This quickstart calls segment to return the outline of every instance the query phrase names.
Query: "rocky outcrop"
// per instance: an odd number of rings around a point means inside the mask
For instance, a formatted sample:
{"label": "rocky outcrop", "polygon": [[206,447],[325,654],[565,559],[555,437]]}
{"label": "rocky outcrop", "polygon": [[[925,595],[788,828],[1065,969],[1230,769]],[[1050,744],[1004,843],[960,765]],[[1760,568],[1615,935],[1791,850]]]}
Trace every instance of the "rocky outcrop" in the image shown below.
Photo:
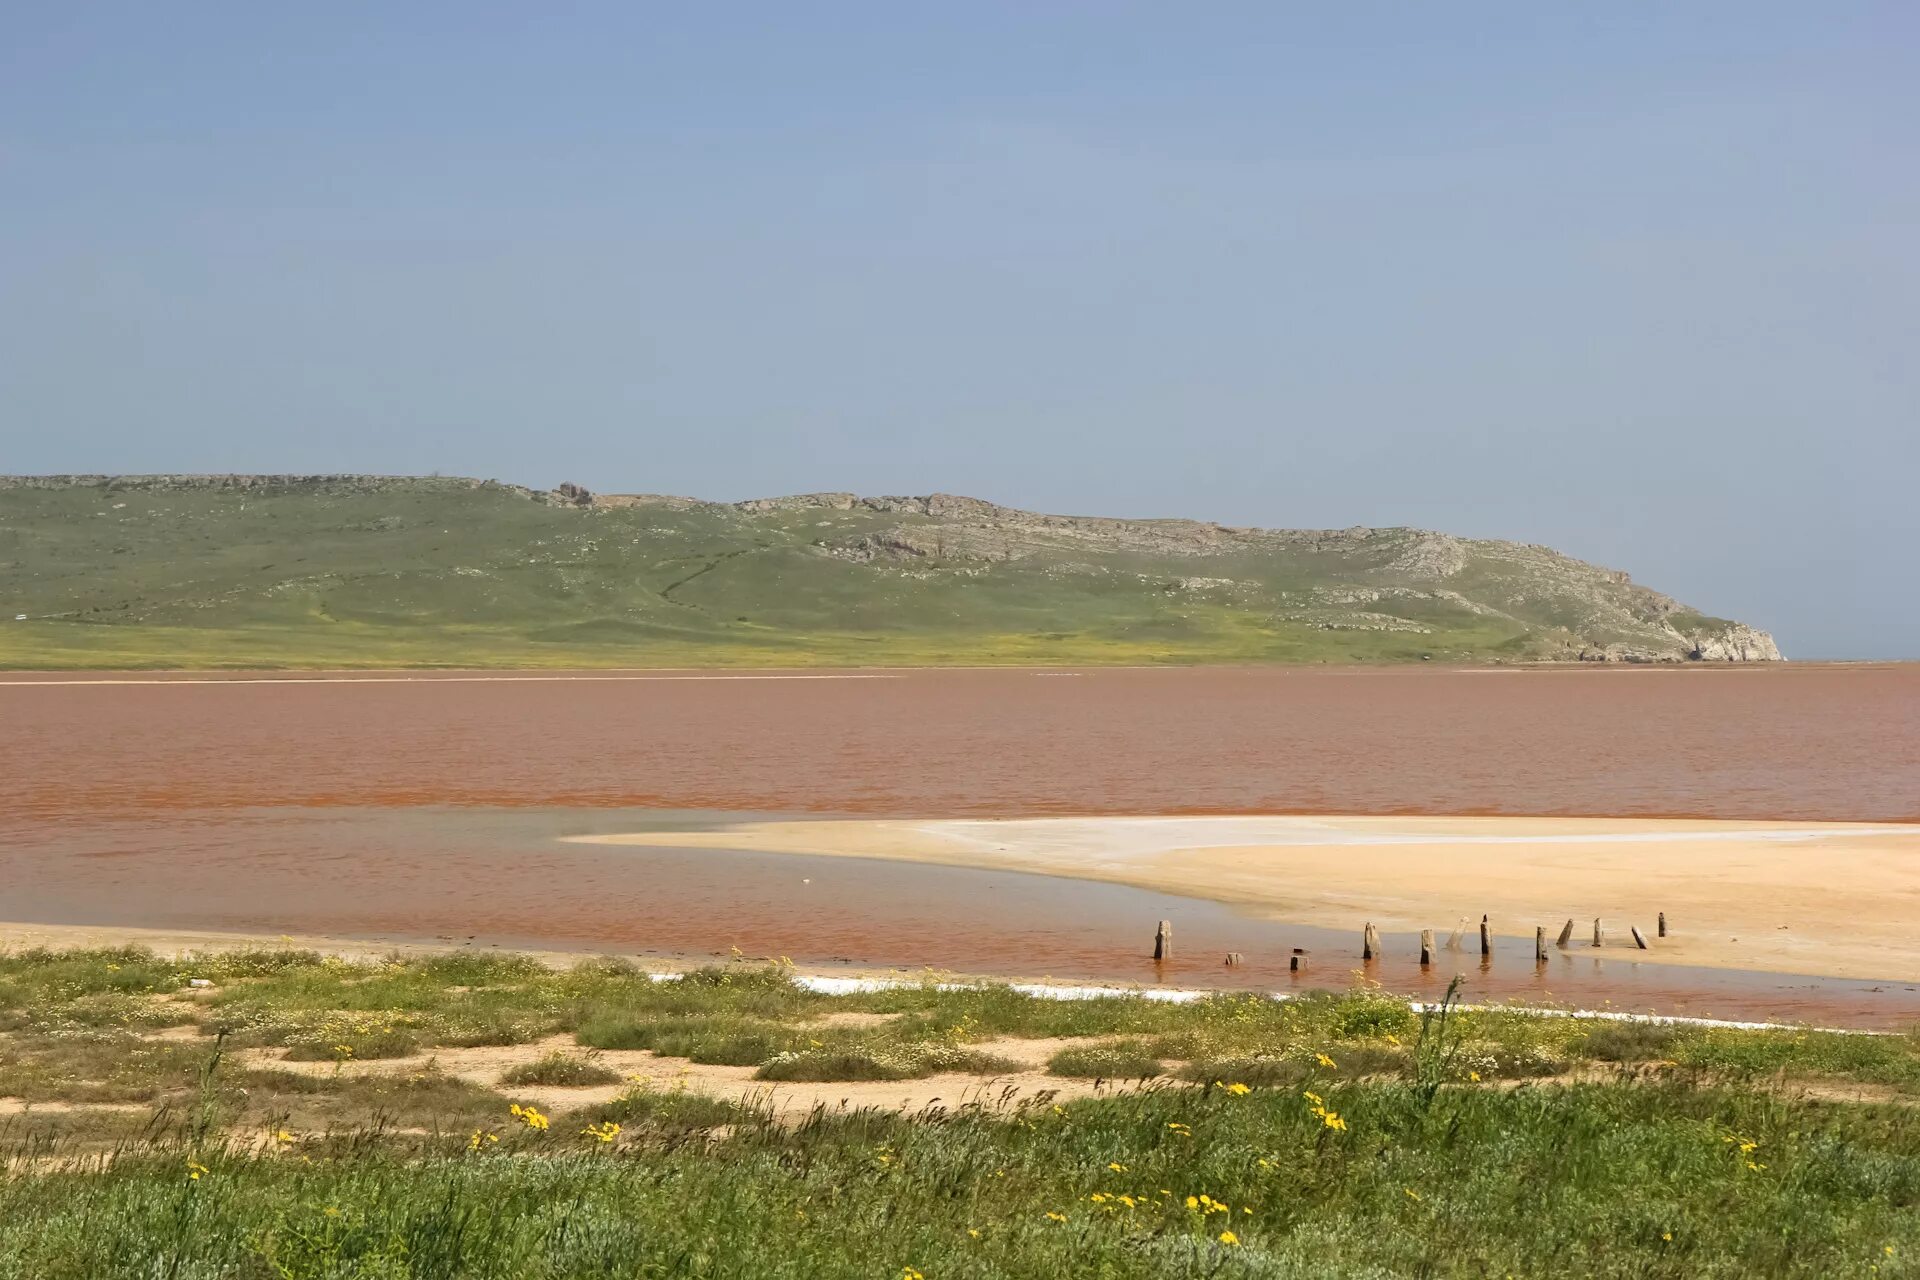
{"label": "rocky outcrop", "polygon": [[1768,633],[1737,622],[1713,634],[1694,636],[1687,656],[1690,660],[1706,662],[1771,662],[1783,660],[1783,656],[1772,636]]}

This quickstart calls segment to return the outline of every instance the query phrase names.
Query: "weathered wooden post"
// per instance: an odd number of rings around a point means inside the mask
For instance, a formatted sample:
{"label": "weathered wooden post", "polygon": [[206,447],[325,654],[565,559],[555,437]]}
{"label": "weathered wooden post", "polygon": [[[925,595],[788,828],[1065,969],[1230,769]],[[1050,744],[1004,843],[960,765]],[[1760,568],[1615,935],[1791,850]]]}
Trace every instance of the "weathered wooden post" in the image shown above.
{"label": "weathered wooden post", "polygon": [[1154,946],[1153,958],[1157,963],[1171,958],[1171,921],[1161,920],[1158,925]]}
{"label": "weathered wooden post", "polygon": [[1228,952],[1225,958],[1225,965],[1230,967],[1239,965],[1243,962],[1243,957],[1242,953],[1236,952]]}
{"label": "weathered wooden post", "polygon": [[1658,912],[1657,933],[1659,937],[1664,938],[1668,936],[1667,920],[1664,911]]}
{"label": "weathered wooden post", "polygon": [[1483,913],[1479,928],[1480,940],[1480,952],[1483,957],[1491,956],[1492,952],[1492,944],[1489,917]]}
{"label": "weathered wooden post", "polygon": [[1603,934],[1601,918],[1595,917],[1593,924],[1592,947],[1599,948],[1603,946]]}
{"label": "weathered wooden post", "polygon": [[1421,930],[1420,939],[1420,957],[1419,962],[1422,967],[1428,967],[1432,962],[1434,947],[1434,931],[1430,928]]}
{"label": "weathered wooden post", "polygon": [[1639,949],[1644,950],[1650,949],[1647,941],[1638,926],[1630,926],[1630,931],[1636,944]]}
{"label": "weathered wooden post", "polygon": [[1379,951],[1379,941],[1377,932],[1373,923],[1369,922],[1363,928],[1363,961],[1371,961],[1375,959]]}
{"label": "weathered wooden post", "polygon": [[1289,971],[1296,974],[1300,969],[1300,956],[1296,954],[1289,957]]}
{"label": "weathered wooden post", "polygon": [[1574,926],[1574,919],[1568,918],[1558,936],[1556,945],[1561,948],[1565,948],[1569,945]]}
{"label": "weathered wooden post", "polygon": [[1545,964],[1548,958],[1546,939],[1546,931],[1544,926],[1537,926],[1535,944],[1536,964]]}

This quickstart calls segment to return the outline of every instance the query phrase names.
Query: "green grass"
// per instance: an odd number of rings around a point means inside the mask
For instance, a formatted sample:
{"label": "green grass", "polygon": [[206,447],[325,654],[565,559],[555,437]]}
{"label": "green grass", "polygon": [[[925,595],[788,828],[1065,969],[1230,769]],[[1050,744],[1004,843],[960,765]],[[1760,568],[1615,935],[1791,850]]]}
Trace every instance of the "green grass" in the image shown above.
{"label": "green grass", "polygon": [[513,1086],[539,1085],[544,1086],[583,1087],[617,1083],[622,1078],[620,1074],[590,1059],[555,1051],[535,1061],[511,1068],[502,1075],[500,1083]]}
{"label": "green grass", "polygon": [[1327,1083],[1317,1096],[1345,1128],[1332,1128],[1297,1091],[1159,1091],[1002,1115],[975,1111],[914,1119],[879,1114],[819,1115],[794,1129],[729,1112],[729,1136],[689,1142],[687,1129],[648,1130],[609,1149],[560,1126],[478,1152],[404,1156],[371,1141],[297,1157],[177,1146],[131,1151],[103,1171],[41,1173],[0,1182],[0,1276],[45,1278],[174,1275],[581,1277],[611,1274],[758,1277],[1232,1276],[1291,1277],[1466,1276],[1713,1277],[1903,1275],[1920,1241],[1920,1121],[1911,1109],[1789,1103],[1733,1090],[1627,1084],[1493,1091]]}
{"label": "green grass", "polygon": [[[1920,1036],[1652,1026],[1486,1010],[1418,1016],[1380,992],[1317,993],[1286,1002],[1233,993],[1182,1006],[1123,997],[1045,1002],[999,986],[952,992],[925,985],[839,998],[804,992],[779,968],[728,964],[662,983],[616,961],[553,970],[521,957],[489,955],[351,963],[290,951],[165,961],[138,950],[0,953],[0,1092],[42,1103],[0,1123],[0,1277],[461,1277],[1013,1277],[1750,1276],[1911,1275],[1920,1231]],[[404,1018],[426,1053],[510,1014],[539,1036],[612,1025],[670,1040],[765,1049],[764,1079],[897,1079],[924,1070],[1005,1070],[980,1044],[1006,1037],[1084,1037],[1050,1064],[1061,1075],[1171,1078],[1074,1102],[969,1100],[905,1115],[824,1107],[796,1118],[759,1105],[637,1085],[615,1099],[526,1121],[510,1109],[514,1084],[586,1084],[591,1055],[547,1054],[494,1089],[446,1075],[426,1059],[295,1072],[238,1056],[357,1018],[376,1028]],[[211,1035],[153,1039],[183,1015]],[[186,974],[213,976],[213,991],[182,991]],[[891,1016],[827,1021],[831,1011]]]}
{"label": "green grass", "polygon": [[567,1120],[585,1125],[612,1122],[630,1130],[682,1135],[758,1118],[760,1114],[753,1109],[725,1100],[683,1090],[662,1090],[636,1086],[609,1102],[593,1104],[569,1113]]}
{"label": "green grass", "polygon": [[1049,1073],[1064,1077],[1118,1079],[1138,1079],[1161,1076],[1164,1071],[1164,1062],[1136,1041],[1114,1041],[1100,1044],[1069,1047],[1054,1054],[1047,1064]]}
{"label": "green grass", "polygon": [[[1643,621],[1640,590],[1541,549],[1461,543],[1467,566],[1446,580],[1474,605],[1433,592],[1433,577],[1398,565],[1416,535],[1388,529],[1364,540],[1234,542],[1209,555],[1040,537],[1009,559],[964,528],[950,555],[937,552],[948,523],[915,513],[820,509],[747,514],[727,507],[584,509],[548,504],[506,487],[424,479],[384,484],[284,484],[249,490],[143,484],[21,488],[0,481],[0,668],[591,667],[1458,661],[1562,655],[1589,639],[1672,640]],[[937,546],[928,556],[860,563],[828,552],[897,529],[916,531]],[[1566,624],[1591,617],[1604,633],[1577,634]],[[1363,593],[1350,600],[1325,598],[1327,589]],[[1231,588],[1181,585],[1217,577]]]}
{"label": "green grass", "polygon": [[[0,952],[0,1043],[18,1055],[60,1053],[110,1059],[143,1032],[194,1021],[235,1047],[278,1046],[311,1061],[430,1054],[435,1047],[523,1043],[570,1033],[583,1049],[647,1049],[700,1062],[756,1067],[787,1054],[817,1063],[837,1054],[939,1060],[936,1051],[969,1049],[998,1037],[1106,1040],[1155,1060],[1265,1071],[1280,1079],[1327,1053],[1341,1061],[1340,1073],[1391,1074],[1419,1033],[1420,1021],[1401,1000],[1375,990],[1307,993],[1285,1002],[1250,993],[1221,993],[1191,1004],[1145,1001],[1123,995],[1053,1002],[991,984],[957,991],[932,982],[832,998],[802,989],[780,967],[733,963],[658,982],[624,962],[595,959],[561,971],[514,954],[465,954],[359,963],[297,951],[218,954],[164,961],[140,949]],[[1920,1096],[1920,1035],[1866,1036],[1814,1031],[1747,1031],[1544,1017],[1487,1009],[1453,1015],[1460,1051],[1483,1075],[1527,1078],[1577,1063],[1659,1062],[1724,1077],[1847,1078]],[[819,1020],[832,1011],[885,1015],[866,1026],[828,1026]],[[189,991],[188,976],[210,977],[211,991]]]}
{"label": "green grass", "polygon": [[996,1075],[1019,1069],[1018,1064],[1002,1056],[949,1044],[923,1043],[898,1046],[868,1044],[803,1049],[779,1054],[765,1061],[756,1074],[757,1079],[776,1081],[902,1080],[942,1073]]}

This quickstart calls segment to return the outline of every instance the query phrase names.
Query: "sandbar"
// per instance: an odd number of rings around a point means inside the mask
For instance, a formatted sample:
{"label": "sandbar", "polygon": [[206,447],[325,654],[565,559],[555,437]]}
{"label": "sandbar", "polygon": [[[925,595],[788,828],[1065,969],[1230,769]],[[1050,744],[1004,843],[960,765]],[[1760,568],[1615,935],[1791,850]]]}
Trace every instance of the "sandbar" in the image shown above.
{"label": "sandbar", "polygon": [[[1369,920],[1387,932],[1446,931],[1486,914],[1498,935],[1531,938],[1537,925],[1547,927],[1550,946],[1566,920],[1575,920],[1574,945],[1590,945],[1594,918],[1603,920],[1607,953],[1651,962],[1859,979],[1920,981],[1920,824],[1710,821],[1670,819],[1243,815],[960,819],[777,820],[740,823],[714,829],[568,837],[577,842],[893,859],[1101,880],[1227,903],[1271,919],[1358,932]],[[1628,929],[1637,924],[1651,947],[1638,951]],[[1669,937],[1656,936],[1660,912],[1669,917]]]}

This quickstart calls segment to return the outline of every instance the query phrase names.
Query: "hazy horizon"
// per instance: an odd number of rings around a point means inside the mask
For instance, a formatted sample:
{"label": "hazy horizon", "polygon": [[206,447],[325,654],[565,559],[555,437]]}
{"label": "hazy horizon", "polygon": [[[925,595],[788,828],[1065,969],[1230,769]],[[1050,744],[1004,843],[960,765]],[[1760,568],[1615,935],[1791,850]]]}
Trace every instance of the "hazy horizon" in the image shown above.
{"label": "hazy horizon", "polygon": [[1919,295],[1916,12],[1897,5],[1704,4],[1669,10],[1460,9],[977,5],[942,11],[863,4],[690,11],[590,4],[556,16],[429,3],[386,12],[103,5],[12,13],[0,58],[0,472],[429,472],[726,500],[799,492],[960,493],[1040,511],[1282,527],[1413,526],[1548,545],[1776,635],[1791,658],[1920,657],[1912,548],[1920,543],[1920,372],[1908,353]]}

